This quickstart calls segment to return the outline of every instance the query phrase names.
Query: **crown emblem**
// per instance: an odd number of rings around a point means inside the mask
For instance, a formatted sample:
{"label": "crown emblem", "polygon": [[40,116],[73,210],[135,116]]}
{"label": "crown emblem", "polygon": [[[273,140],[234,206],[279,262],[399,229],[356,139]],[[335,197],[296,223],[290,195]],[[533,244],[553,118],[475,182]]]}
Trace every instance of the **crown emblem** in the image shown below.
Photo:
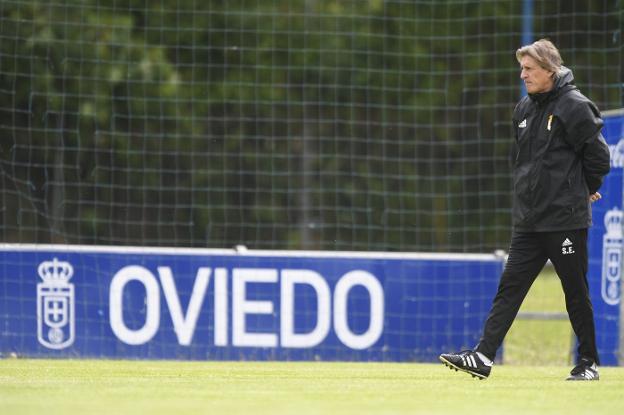
{"label": "crown emblem", "polygon": [[616,208],[610,209],[605,215],[604,220],[607,236],[615,238],[623,238],[622,222],[623,216],[623,211]]}
{"label": "crown emblem", "polygon": [[73,275],[73,268],[69,262],[59,261],[56,257],[51,261],[45,261],[40,264],[38,268],[38,273],[45,283],[53,285],[59,285],[66,284]]}

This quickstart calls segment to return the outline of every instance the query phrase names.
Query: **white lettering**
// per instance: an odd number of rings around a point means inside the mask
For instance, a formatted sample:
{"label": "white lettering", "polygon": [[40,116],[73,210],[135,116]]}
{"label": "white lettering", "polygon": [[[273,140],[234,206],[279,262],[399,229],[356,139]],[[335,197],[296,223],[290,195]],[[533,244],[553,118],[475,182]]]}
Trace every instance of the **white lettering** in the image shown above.
{"label": "white lettering", "polygon": [[[225,347],[231,344],[238,347],[269,347],[304,348],[316,347],[324,341],[333,327],[337,337],[347,347],[360,350],[374,345],[379,339],[383,331],[384,319],[384,289],[374,275],[362,270],[355,270],[347,273],[338,280],[333,293],[324,277],[316,271],[304,269],[275,269],[253,268],[236,268],[232,270],[231,309],[229,303],[229,278],[227,269],[202,267],[198,269],[186,310],[183,309],[171,267],[158,266],[158,279],[145,267],[132,265],[122,268],[113,277],[110,288],[109,314],[112,331],[120,341],[130,345],[139,345],[149,342],[159,330],[160,320],[160,282],[178,341],[180,345],[189,346],[192,342],[210,283],[210,279],[214,270],[214,346]],[[145,323],[138,329],[128,327],[124,319],[124,291],[132,280],[142,284],[145,290]],[[360,285],[367,291],[370,302],[369,325],[364,333],[355,333],[349,325],[348,301],[351,290]],[[279,334],[249,328],[248,319],[253,316],[265,315],[264,319],[279,318]],[[264,288],[258,292],[266,293],[267,299],[260,300],[250,295],[248,284],[274,284],[280,282],[279,317],[275,309],[273,288]],[[306,320],[312,328],[296,331],[295,324],[296,310],[303,310]],[[310,287],[303,297],[297,285]],[[307,299],[312,304],[316,301],[316,310],[301,302]],[[564,250],[565,255],[573,252],[572,248]],[[296,297],[297,291],[301,298]]]}
{"label": "white lettering", "polygon": [[[283,270],[281,273],[281,326],[280,339],[282,347],[302,348],[313,347],[319,344],[324,340],[328,333],[330,328],[330,290],[328,285],[321,275],[316,272],[309,270]],[[317,320],[315,328],[308,333],[300,334],[294,332],[295,300],[295,284],[305,284],[311,286],[314,290],[316,294],[317,304],[317,310],[316,314]]]}
{"label": "white lettering", "polygon": [[620,168],[624,167],[624,138],[621,138],[616,145],[609,145],[611,168]]}
{"label": "white lettering", "polygon": [[[383,330],[384,306],[384,299],[383,288],[377,279],[371,274],[365,271],[359,270],[355,270],[347,273],[339,280],[335,288],[334,295],[334,327],[336,334],[343,344],[354,349],[364,349],[373,345],[379,338]],[[361,285],[369,292],[370,300],[370,321],[368,330],[361,334],[356,334],[352,332],[348,325],[348,320],[347,300],[349,291],[356,285]]]}
{"label": "white lettering", "polygon": [[[126,266],[117,272],[113,278],[111,284],[109,296],[109,304],[110,322],[112,330],[117,337],[124,343],[132,345],[139,345],[148,342],[156,333],[159,327],[160,319],[160,298],[159,287],[156,279],[152,273],[144,267],[138,266]],[[146,311],[146,320],[143,326],[137,330],[132,330],[128,328],[123,320],[123,291],[127,283],[134,280],[140,282],[145,287],[146,293],[145,301]]]}
{"label": "white lettering", "polygon": [[232,342],[234,346],[265,347],[277,347],[277,335],[269,333],[248,333],[246,327],[246,316],[249,314],[272,314],[274,310],[272,301],[251,301],[246,298],[247,283],[276,283],[278,279],[277,269],[261,269],[235,268],[233,271],[233,284],[232,301],[233,303]]}
{"label": "white lettering", "polygon": [[200,310],[203,302],[210,278],[211,270],[210,268],[201,267],[198,269],[196,279],[194,284],[187,311],[184,317],[178,294],[170,267],[158,267],[158,271],[160,279],[179,344],[187,346],[191,344]]}
{"label": "white lettering", "polygon": [[215,269],[214,300],[214,341],[216,346],[228,346],[228,296],[227,271],[224,267]]}

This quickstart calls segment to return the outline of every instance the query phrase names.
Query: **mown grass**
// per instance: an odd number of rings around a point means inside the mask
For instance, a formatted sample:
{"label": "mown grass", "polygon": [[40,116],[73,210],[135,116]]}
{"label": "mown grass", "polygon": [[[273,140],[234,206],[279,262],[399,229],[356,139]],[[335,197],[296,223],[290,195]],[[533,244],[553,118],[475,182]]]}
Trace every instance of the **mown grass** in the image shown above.
{"label": "mown grass", "polygon": [[[571,365],[573,361],[573,350],[575,342],[570,322],[566,320],[525,320],[518,317],[512,326],[504,342],[503,359],[504,364],[526,364],[527,359],[531,361],[533,365]],[[547,267],[538,277],[528,294],[519,312],[527,312],[566,313],[564,295],[559,278],[551,267]]]}
{"label": "mown grass", "polygon": [[624,414],[624,368],[602,368],[600,382],[564,382],[567,369],[562,367],[501,365],[496,367],[491,377],[483,381],[476,380],[465,374],[451,371],[440,364],[390,363],[268,362],[205,362],[70,360],[31,360],[9,359],[0,361],[0,414],[16,414],[148,414],[153,415],[212,414],[236,415],[241,414],[267,415],[290,414],[507,414]]}

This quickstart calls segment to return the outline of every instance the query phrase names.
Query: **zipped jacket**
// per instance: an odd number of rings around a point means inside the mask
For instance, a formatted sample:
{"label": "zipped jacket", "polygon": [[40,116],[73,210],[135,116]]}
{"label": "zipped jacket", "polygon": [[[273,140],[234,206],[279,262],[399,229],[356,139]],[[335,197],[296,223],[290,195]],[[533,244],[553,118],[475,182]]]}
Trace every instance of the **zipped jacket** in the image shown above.
{"label": "zipped jacket", "polygon": [[513,114],[517,153],[515,160],[513,178],[514,189],[512,219],[515,232],[547,232],[588,228],[592,223],[589,196],[598,190],[610,168],[610,158],[609,149],[601,133],[603,123],[596,105],[583,95],[573,83],[573,73],[564,66],[557,76],[552,91],[539,94],[529,94],[518,103]]}

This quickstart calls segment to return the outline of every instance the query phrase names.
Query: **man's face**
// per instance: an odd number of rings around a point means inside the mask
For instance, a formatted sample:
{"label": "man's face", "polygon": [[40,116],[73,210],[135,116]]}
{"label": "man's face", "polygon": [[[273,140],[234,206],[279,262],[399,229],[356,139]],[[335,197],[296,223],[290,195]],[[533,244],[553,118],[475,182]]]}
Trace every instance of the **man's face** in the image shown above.
{"label": "man's face", "polygon": [[524,82],[528,93],[532,94],[546,92],[552,89],[553,85],[552,72],[545,69],[540,66],[535,59],[525,54],[521,59],[520,63],[521,71],[520,77]]}

